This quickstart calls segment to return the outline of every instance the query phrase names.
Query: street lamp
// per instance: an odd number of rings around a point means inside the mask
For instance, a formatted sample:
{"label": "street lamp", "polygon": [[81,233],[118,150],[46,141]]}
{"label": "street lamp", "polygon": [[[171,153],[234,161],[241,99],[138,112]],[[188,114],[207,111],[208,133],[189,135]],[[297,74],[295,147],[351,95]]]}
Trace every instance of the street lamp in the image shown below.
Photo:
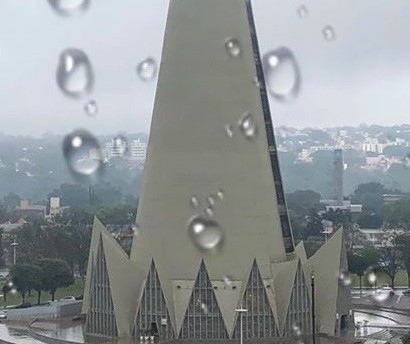
{"label": "street lamp", "polygon": [[237,309],[234,310],[239,313],[240,317],[240,344],[243,344],[243,313],[248,312],[248,309],[244,309],[241,304],[241,307]]}
{"label": "street lamp", "polygon": [[311,298],[312,302],[311,306],[312,316],[312,343],[315,344],[316,344],[316,339],[315,335],[316,330],[315,317],[315,282],[314,284],[315,276],[314,272],[312,269],[311,278],[311,291],[312,295]]}
{"label": "street lamp", "polygon": [[13,265],[17,264],[16,263],[16,248],[19,244],[15,241],[14,242],[10,244],[13,248]]}

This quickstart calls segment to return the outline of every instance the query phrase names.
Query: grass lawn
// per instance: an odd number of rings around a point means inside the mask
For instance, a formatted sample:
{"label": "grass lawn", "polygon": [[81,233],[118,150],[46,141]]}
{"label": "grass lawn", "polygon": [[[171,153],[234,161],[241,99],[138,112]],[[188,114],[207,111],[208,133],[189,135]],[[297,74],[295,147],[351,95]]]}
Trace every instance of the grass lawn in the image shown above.
{"label": "grass lawn", "polygon": [[[62,298],[66,296],[78,296],[83,295],[84,285],[84,281],[80,278],[76,278],[75,283],[68,287],[64,288],[57,289],[55,296],[55,300]],[[8,292],[7,296],[7,300],[5,304],[2,296],[0,299],[0,307],[3,307],[13,305],[17,305],[21,303],[22,299],[20,293],[13,294]],[[32,296],[26,295],[26,302],[30,302],[33,304],[37,304],[37,293],[34,291],[32,291]],[[42,303],[46,301],[51,300],[51,295],[47,292],[42,292],[41,299]]]}
{"label": "grass lawn", "polygon": [[[407,287],[408,285],[407,273],[405,270],[401,270],[396,274],[395,281],[395,287]],[[387,274],[383,272],[379,272],[375,275],[377,275],[377,279],[376,286],[380,286],[384,284],[390,284],[390,279]],[[359,286],[359,279],[356,275],[352,275],[352,286]],[[362,283],[363,287],[371,287],[370,283],[368,283],[367,276],[365,275],[362,279]]]}

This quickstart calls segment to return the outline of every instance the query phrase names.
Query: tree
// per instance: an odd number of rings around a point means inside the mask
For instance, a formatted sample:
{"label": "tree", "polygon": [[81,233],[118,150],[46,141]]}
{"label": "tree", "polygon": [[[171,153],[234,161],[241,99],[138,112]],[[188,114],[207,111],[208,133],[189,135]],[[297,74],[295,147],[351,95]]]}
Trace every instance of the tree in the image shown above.
{"label": "tree", "polygon": [[383,194],[389,192],[385,188],[381,183],[373,182],[368,183],[360,184],[357,188],[352,196],[352,202],[364,205],[363,206],[363,210],[378,213],[383,203]]}
{"label": "tree", "polygon": [[349,270],[351,273],[356,274],[359,278],[359,282],[360,296],[362,293],[362,277],[364,276],[365,272],[368,267],[368,263],[364,257],[358,254],[355,254],[350,251],[348,253],[348,262]]}
{"label": "tree", "polygon": [[36,290],[40,288],[41,282],[42,273],[40,267],[32,264],[16,264],[11,268],[10,273],[13,283],[16,287],[16,288],[20,293],[22,297],[22,303],[25,303],[25,298],[26,292],[32,289]]}
{"label": "tree", "polygon": [[3,286],[2,288],[3,296],[3,300],[5,304],[7,300],[7,295],[11,290],[11,288],[9,284],[11,282],[7,281],[6,282]]}
{"label": "tree", "polygon": [[399,252],[399,258],[401,262],[405,268],[407,272],[408,280],[408,287],[410,287],[410,233],[405,233],[407,234],[398,235],[395,239],[395,243]]}
{"label": "tree", "polygon": [[74,278],[72,273],[68,265],[65,261],[58,259],[45,258],[39,260],[37,264],[41,267],[42,271],[42,276],[41,283],[42,281],[43,290],[50,292],[53,301],[54,301],[56,289],[68,286],[74,283]]}
{"label": "tree", "polygon": [[389,204],[383,206],[381,210],[387,227],[392,228],[397,227],[401,227],[405,229],[410,230],[410,199],[405,199],[400,201]]}
{"label": "tree", "polygon": [[368,267],[374,266],[372,267],[374,267],[378,266],[380,258],[380,255],[377,249],[373,246],[366,246],[360,251],[360,255],[364,258],[366,262]]}
{"label": "tree", "polygon": [[390,286],[394,289],[395,281],[395,277],[397,272],[399,268],[399,259],[398,250],[397,246],[395,242],[394,236],[387,245],[381,249],[382,257],[382,261],[380,265],[383,271],[389,276],[390,280]]}

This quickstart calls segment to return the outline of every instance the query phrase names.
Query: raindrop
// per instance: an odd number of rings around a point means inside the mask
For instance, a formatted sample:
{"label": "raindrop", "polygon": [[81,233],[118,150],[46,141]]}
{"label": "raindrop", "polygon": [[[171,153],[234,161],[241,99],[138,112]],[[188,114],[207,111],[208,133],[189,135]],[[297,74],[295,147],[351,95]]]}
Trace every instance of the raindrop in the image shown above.
{"label": "raindrop", "polygon": [[128,144],[127,139],[123,136],[121,135],[117,135],[113,140],[112,142],[113,146],[112,146],[116,156],[122,157],[126,155],[128,148]]}
{"label": "raindrop", "polygon": [[233,134],[233,127],[230,125],[225,125],[225,135],[226,133],[227,137],[232,138]]}
{"label": "raindrop", "polygon": [[205,214],[210,217],[212,217],[214,214],[214,210],[212,206],[208,206],[205,210]]}
{"label": "raindrop", "polygon": [[292,327],[293,332],[295,336],[299,336],[298,337],[302,335],[302,331],[298,325],[297,324],[293,324]]}
{"label": "raindrop", "polygon": [[61,15],[67,16],[71,15],[76,12],[85,10],[89,7],[90,3],[90,0],[48,0],[49,3],[55,12]]}
{"label": "raindrop", "polygon": [[76,130],[65,137],[63,141],[63,153],[69,169],[73,176],[83,180],[92,181],[96,180],[100,175],[102,171],[102,156],[99,144],[96,138],[90,133],[84,130]]}
{"label": "raindrop", "polygon": [[12,294],[16,294],[17,293],[17,289],[14,288],[10,290],[11,295]]}
{"label": "raindrop", "polygon": [[191,195],[190,202],[191,207],[195,209],[196,208],[199,206],[199,201],[197,196],[193,195],[192,197]]}
{"label": "raindrop", "polygon": [[225,43],[225,48],[227,52],[230,57],[239,57],[241,54],[241,48],[239,40],[238,40],[235,38],[229,38]]}
{"label": "raindrop", "polygon": [[243,134],[247,139],[251,139],[255,137],[257,133],[257,129],[254,117],[251,113],[246,113],[238,123],[241,130]]}
{"label": "raindrop", "polygon": [[377,276],[376,275],[374,272],[370,272],[367,276],[367,279],[370,284],[373,285],[375,284],[377,280]]}
{"label": "raindrop", "polygon": [[258,88],[262,87],[261,86],[260,82],[257,76],[255,76],[253,81],[254,85]]}
{"label": "raindrop", "polygon": [[215,197],[211,195],[210,194],[207,198],[207,200],[208,204],[212,206],[215,205]]}
{"label": "raindrop", "polygon": [[63,51],[60,55],[56,76],[58,85],[63,93],[67,96],[75,98],[79,98],[90,92],[94,83],[94,76],[91,64],[86,54],[82,50],[71,48]]}
{"label": "raindrop", "polygon": [[297,12],[298,16],[303,19],[304,18],[306,18],[308,14],[308,10],[306,6],[304,5],[302,5],[298,7]]}
{"label": "raindrop", "polygon": [[221,201],[224,197],[224,192],[221,188],[217,193],[217,196]]}
{"label": "raindrop", "polygon": [[226,275],[224,276],[223,277],[223,281],[225,286],[230,287],[232,284],[232,280],[230,276]]}
{"label": "raindrop", "polygon": [[344,271],[340,273],[338,279],[340,284],[344,286],[348,286],[351,285],[351,278],[349,273],[345,271]]}
{"label": "raindrop", "polygon": [[331,41],[335,40],[336,36],[336,34],[332,26],[328,25],[327,25],[323,28],[322,32],[324,37],[327,41]]}
{"label": "raindrop", "polygon": [[269,92],[277,101],[290,101],[298,96],[301,82],[299,68],[296,60],[292,52],[287,47],[281,47],[277,49],[266,53],[263,58],[263,65]]}
{"label": "raindrop", "polygon": [[206,219],[200,216],[195,216],[189,223],[188,227],[191,238],[197,247],[203,250],[212,250],[216,249],[220,247],[223,241],[223,233],[217,222],[213,220]]}
{"label": "raindrop", "polygon": [[204,314],[208,314],[209,312],[209,310],[206,304],[205,303],[201,303],[201,308]]}
{"label": "raindrop", "polygon": [[152,80],[155,78],[157,71],[157,66],[156,62],[153,58],[149,57],[138,64],[137,69],[137,74],[142,81],[147,82]]}
{"label": "raindrop", "polygon": [[95,116],[98,112],[98,106],[96,102],[97,101],[91,100],[84,105],[84,110],[87,115],[91,117]]}

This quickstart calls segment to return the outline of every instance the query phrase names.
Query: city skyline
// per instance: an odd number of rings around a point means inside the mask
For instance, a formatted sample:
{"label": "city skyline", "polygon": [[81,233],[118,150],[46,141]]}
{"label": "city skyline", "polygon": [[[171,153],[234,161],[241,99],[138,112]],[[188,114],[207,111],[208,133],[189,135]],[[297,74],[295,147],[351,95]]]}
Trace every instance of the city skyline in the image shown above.
{"label": "city skyline", "polygon": [[[48,131],[66,134],[77,128],[85,128],[97,135],[127,130],[149,132],[156,81],[144,82],[139,79],[136,70],[138,63],[151,56],[159,66],[168,0],[154,0],[147,2],[123,1],[119,4],[104,0],[91,3],[86,11],[66,17],[57,14],[47,2],[25,1],[24,5],[12,0],[4,0],[0,18],[3,28],[0,33],[0,115],[4,119],[2,129],[6,133],[39,135]],[[359,3],[352,0],[343,3],[318,0],[311,4],[306,3],[306,13],[299,16],[301,3],[294,1],[253,0],[261,55],[282,46],[288,47],[299,64],[301,85],[299,92],[292,102],[283,102],[270,98],[273,121],[276,126],[285,125],[299,127],[311,126],[326,127],[343,124],[357,125],[363,122],[393,125],[406,122],[410,106],[406,96],[408,82],[410,50],[402,42],[407,40],[409,33],[407,21],[410,5],[397,0],[388,3],[378,0],[376,4],[369,0]],[[64,95],[57,86],[56,73],[59,56],[67,48],[80,48],[90,59],[95,75],[95,88],[83,98],[73,99]],[[89,100],[96,100],[99,112],[92,117],[85,115],[83,108]],[[334,40],[325,40],[322,30],[330,24],[335,32]],[[108,17],[115,22],[119,17],[124,25],[103,25]],[[366,17],[366,23],[356,19]]]}

